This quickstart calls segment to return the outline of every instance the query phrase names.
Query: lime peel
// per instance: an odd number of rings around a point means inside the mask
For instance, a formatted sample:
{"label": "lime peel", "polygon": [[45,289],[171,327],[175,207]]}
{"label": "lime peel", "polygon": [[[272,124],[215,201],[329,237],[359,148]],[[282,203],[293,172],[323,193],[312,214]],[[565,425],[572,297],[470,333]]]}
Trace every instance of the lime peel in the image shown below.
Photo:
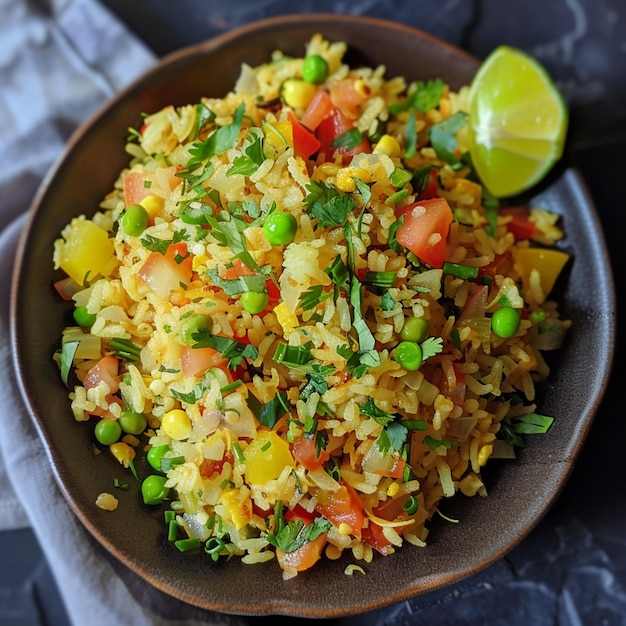
{"label": "lime peel", "polygon": [[507,46],[500,46],[493,51],[482,64],[470,86],[468,131],[470,155],[478,176],[490,193],[497,197],[506,197],[522,193],[539,182],[562,156],[568,124],[568,111],[562,97],[545,68],[535,59],[523,51]]}

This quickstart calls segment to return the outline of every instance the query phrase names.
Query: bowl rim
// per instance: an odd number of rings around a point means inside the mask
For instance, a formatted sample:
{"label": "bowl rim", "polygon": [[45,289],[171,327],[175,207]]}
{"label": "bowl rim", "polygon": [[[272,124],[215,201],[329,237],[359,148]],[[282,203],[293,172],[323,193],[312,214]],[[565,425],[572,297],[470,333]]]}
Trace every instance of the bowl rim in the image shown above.
{"label": "bowl rim", "polygon": [[[382,18],[330,13],[312,13],[280,15],[252,22],[165,55],[153,66],[104,103],[74,131],[61,153],[43,179],[29,208],[27,222],[20,238],[16,253],[10,296],[12,350],[17,371],[23,373],[24,367],[18,342],[18,285],[27,243],[34,228],[36,216],[44,204],[49,186],[63,168],[65,161],[90,128],[98,122],[105,112],[116,107],[129,94],[166,67],[200,53],[208,52],[259,30],[303,22],[310,25],[329,19],[352,25],[359,23],[382,27],[415,36],[440,48],[448,50],[453,56],[475,64],[479,62],[474,56],[432,35],[414,27]],[[431,590],[461,579],[490,565],[513,547],[533,529],[534,523],[517,539],[482,563],[480,567],[460,572],[438,573],[436,584],[427,590]],[[311,610],[307,613],[299,612],[286,602],[279,605],[269,602],[261,607],[253,607],[254,613],[278,610],[287,614],[317,617],[324,617],[355,614],[355,607],[327,612],[321,610]],[[116,547],[109,542],[68,494],[62,482],[57,481],[73,511],[85,526],[109,552],[116,553]],[[28,393],[21,375],[18,383],[32,421],[43,441],[47,455],[53,466],[55,477],[59,478],[55,451],[50,449],[40,419],[36,417],[28,401]],[[196,597],[186,597],[178,590],[173,594],[172,589],[150,575],[143,576],[150,584],[166,594],[173,595],[189,603],[206,609],[223,611],[226,607],[204,600],[199,603]],[[609,319],[604,388],[607,383],[614,356],[615,334],[615,316]],[[584,196],[591,209],[593,218],[601,235],[598,218],[581,176],[577,171],[570,171],[567,178]],[[563,474],[552,497],[541,502],[541,517],[550,508],[568,477]],[[603,398],[599,395],[590,401],[590,417],[585,424],[587,432]],[[378,598],[369,605],[359,608],[356,612],[379,608],[390,603]],[[613,280],[609,271],[608,300],[614,312],[615,304]],[[419,591],[412,586],[408,591],[394,596],[391,601],[406,600]],[[599,248],[606,255],[606,268],[610,267],[606,247],[603,243]],[[583,444],[585,437],[581,437],[574,452],[575,457]]]}

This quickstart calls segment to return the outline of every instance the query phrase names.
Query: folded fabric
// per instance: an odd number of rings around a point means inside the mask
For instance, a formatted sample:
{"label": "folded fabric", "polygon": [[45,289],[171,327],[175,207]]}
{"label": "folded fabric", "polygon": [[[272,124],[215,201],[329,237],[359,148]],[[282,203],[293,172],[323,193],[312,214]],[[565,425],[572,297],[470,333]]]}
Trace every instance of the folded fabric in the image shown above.
{"label": "folded fabric", "polygon": [[38,186],[62,151],[70,134],[109,98],[156,62],[153,54],[138,41],[99,4],[88,0],[51,0],[47,3],[18,0],[0,0],[0,141],[0,366],[7,375],[0,415],[0,531],[31,525],[53,572],[72,623],[96,626],[115,623],[127,626],[159,625],[242,624],[241,618],[208,613],[168,597],[154,589],[118,563],[87,533],[70,509],[56,484],[47,455],[23,404],[16,384],[9,339],[9,295],[13,261],[19,236],[28,216],[26,211]]}

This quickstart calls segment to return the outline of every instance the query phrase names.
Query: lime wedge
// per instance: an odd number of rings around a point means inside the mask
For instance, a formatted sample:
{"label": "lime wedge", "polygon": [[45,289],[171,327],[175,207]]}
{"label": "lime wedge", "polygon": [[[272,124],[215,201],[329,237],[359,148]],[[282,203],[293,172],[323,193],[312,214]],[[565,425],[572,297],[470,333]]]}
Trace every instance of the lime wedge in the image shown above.
{"label": "lime wedge", "polygon": [[545,68],[535,59],[524,52],[508,46],[500,46],[494,50],[482,64],[472,82],[469,95],[469,149],[475,169],[487,189],[496,197],[506,197],[523,192],[539,182],[561,157],[567,130],[568,112],[562,97]]}

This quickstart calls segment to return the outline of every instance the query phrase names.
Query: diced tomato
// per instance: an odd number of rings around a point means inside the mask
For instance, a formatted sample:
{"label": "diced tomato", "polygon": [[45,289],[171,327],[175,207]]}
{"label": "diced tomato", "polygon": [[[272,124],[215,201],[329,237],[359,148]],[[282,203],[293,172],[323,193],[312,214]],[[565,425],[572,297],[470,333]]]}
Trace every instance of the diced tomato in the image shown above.
{"label": "diced tomato", "polygon": [[418,193],[417,200],[419,201],[423,200],[430,199],[437,197],[439,188],[438,187],[438,169],[434,167],[430,169],[427,182],[422,191]]}
{"label": "diced tomato", "polygon": [[[143,172],[129,171],[124,178],[124,199],[126,206],[139,203],[148,196],[155,193],[150,190],[156,178],[154,172]],[[182,178],[175,176],[179,169],[177,166],[172,166],[167,169],[169,187],[172,191],[182,182]]]}
{"label": "diced tomato", "polygon": [[314,512],[309,512],[300,505],[296,504],[294,508],[285,512],[284,517],[287,522],[291,522],[299,519],[306,525],[311,523],[319,516]]}
{"label": "diced tomato", "polygon": [[237,258],[234,261],[231,267],[228,267],[221,275],[222,278],[226,280],[232,280],[238,278],[242,276],[247,276],[256,274],[256,271],[250,268],[244,264],[241,260]]}
{"label": "diced tomato", "polygon": [[190,282],[193,265],[193,260],[190,254],[189,255],[187,244],[184,242],[177,242],[169,245],[165,254],[165,258],[176,264],[181,272],[185,274],[188,278],[185,282]]}
{"label": "diced tomato", "polygon": [[330,457],[329,451],[321,450],[318,457],[315,439],[302,436],[296,439],[291,446],[291,451],[295,460],[308,470],[312,470],[319,469]]}
{"label": "diced tomato", "polygon": [[293,569],[299,572],[310,568],[319,560],[327,542],[327,535],[323,534],[292,552],[286,553],[277,547],[276,552],[276,556],[280,567],[284,570],[289,569]]}
{"label": "diced tomato", "polygon": [[374,472],[382,475],[393,478],[402,478],[404,474],[406,463],[402,458],[396,457],[392,465],[389,469],[385,470],[377,470]]}
{"label": "diced tomato", "polygon": [[391,551],[390,549],[392,545],[390,541],[384,536],[382,527],[374,522],[370,521],[367,527],[363,528],[362,537],[363,541],[384,556],[387,556]]}
{"label": "diced tomato", "polygon": [[210,347],[198,348],[194,348],[187,345],[184,349],[181,357],[183,374],[186,376],[200,376],[210,368],[218,368],[223,370],[228,376],[231,381],[233,376],[227,366],[229,360],[224,358],[220,352]]}
{"label": "diced tomato", "polygon": [[356,119],[359,114],[359,107],[366,101],[369,96],[364,85],[362,89],[356,89],[357,79],[351,78],[347,78],[335,82],[331,87],[330,92],[330,99],[333,105],[339,109],[346,116],[351,119]]}
{"label": "diced tomato", "polygon": [[294,149],[294,154],[306,160],[309,158],[319,150],[321,143],[315,136],[315,135],[304,127],[290,111],[288,114],[288,118],[292,125],[292,133]]}
{"label": "diced tomato", "polygon": [[450,226],[453,220],[452,212],[446,200],[442,198],[432,198],[408,205],[402,212],[404,223],[396,230],[396,238],[399,244],[413,252],[418,258],[435,268],[442,268],[447,245],[447,238]]}
{"label": "diced tomato", "polygon": [[271,278],[268,278],[265,283],[270,303],[275,303],[279,301],[281,297],[281,293],[280,289]]}
{"label": "diced tomato", "polygon": [[221,472],[226,461],[232,465],[234,461],[234,457],[230,451],[226,451],[221,459],[203,459],[203,460],[199,468],[199,472],[201,476],[209,478],[215,474]]}
{"label": "diced tomato", "polygon": [[97,364],[92,367],[87,373],[83,381],[83,385],[86,389],[95,388],[102,380],[108,385],[111,393],[114,394],[119,390],[119,362],[117,358],[111,355],[107,355],[100,359]]}
{"label": "diced tomato", "polygon": [[321,122],[333,112],[334,108],[329,93],[324,89],[320,88],[315,95],[301,117],[300,123],[311,131],[315,131]]}
{"label": "diced tomato", "polygon": [[338,526],[344,523],[348,525],[355,536],[360,537],[365,517],[362,503],[356,491],[346,483],[343,483],[338,491],[320,493],[318,502],[315,509],[335,525]]}
{"label": "diced tomato", "polygon": [[168,298],[171,293],[176,291],[183,285],[188,284],[191,278],[191,258],[186,259],[178,264],[175,259],[180,257],[181,247],[179,252],[168,250],[168,254],[164,255],[157,251],[152,252],[148,257],[138,272],[138,276],[145,282],[152,291],[162,298]]}
{"label": "diced tomato", "polygon": [[521,240],[530,239],[537,231],[536,225],[529,220],[530,212],[528,208],[524,206],[515,206],[511,207],[504,207],[499,209],[499,215],[512,218],[506,225],[507,229],[513,234],[516,240]]}
{"label": "diced tomato", "polygon": [[338,109],[334,109],[331,115],[323,120],[319,125],[315,133],[320,142],[320,146],[318,154],[323,154],[326,161],[332,161],[336,155],[341,155],[343,164],[347,164],[355,154],[366,152],[367,153],[371,152],[371,145],[368,139],[364,136],[359,144],[352,148],[342,147],[338,148],[334,148],[332,144],[334,140],[354,127],[353,121],[348,118]]}
{"label": "diced tomato", "polygon": [[150,194],[150,189],[146,185],[147,181],[151,182],[147,174],[132,171],[127,173],[124,179],[124,198],[126,206],[139,203]]}

